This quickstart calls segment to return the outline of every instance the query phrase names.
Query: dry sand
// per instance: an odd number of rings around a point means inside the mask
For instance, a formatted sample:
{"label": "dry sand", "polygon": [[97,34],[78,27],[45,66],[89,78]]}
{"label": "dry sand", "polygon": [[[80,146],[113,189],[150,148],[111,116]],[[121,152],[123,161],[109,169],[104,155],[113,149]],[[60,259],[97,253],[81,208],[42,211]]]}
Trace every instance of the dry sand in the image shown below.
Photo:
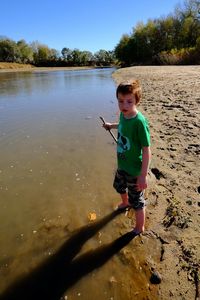
{"label": "dry sand", "polygon": [[[188,300],[199,299],[200,237],[200,181],[199,177],[200,165],[200,145],[199,141],[200,131],[200,66],[147,66],[143,67],[132,67],[117,70],[113,76],[117,83],[125,79],[135,78],[140,80],[143,88],[143,99],[139,108],[149,120],[152,140],[152,153],[151,172],[149,179],[147,214],[147,229],[142,238],[148,237],[146,248],[151,239],[156,238],[160,245],[160,258],[157,262],[153,261],[149,262],[150,252],[146,258],[146,265],[160,273],[162,280],[155,291],[154,298],[148,297],[135,299],[183,299]],[[150,246],[150,251],[154,251]]]}

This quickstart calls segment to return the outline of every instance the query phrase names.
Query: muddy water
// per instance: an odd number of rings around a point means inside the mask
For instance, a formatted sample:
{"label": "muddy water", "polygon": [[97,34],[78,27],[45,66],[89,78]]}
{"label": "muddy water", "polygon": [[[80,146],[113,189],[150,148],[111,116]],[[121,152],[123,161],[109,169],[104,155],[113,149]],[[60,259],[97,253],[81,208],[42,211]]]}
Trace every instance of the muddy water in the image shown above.
{"label": "muddy water", "polygon": [[[43,262],[50,259],[48,272],[42,272],[43,276],[38,282],[46,282],[48,274],[54,273],[55,265],[50,260],[61,256],[60,247],[68,241],[64,252],[68,253],[71,258],[67,265],[64,255],[61,265],[67,267],[51,279],[58,293],[52,298],[57,299],[63,294],[66,299],[135,299],[156,299],[156,289],[149,287],[149,270],[154,261],[159,260],[160,246],[153,237],[136,238],[130,242],[130,237],[125,235],[131,228],[134,218],[124,214],[112,215],[113,207],[117,204],[118,198],[112,188],[113,175],[115,168],[115,146],[110,135],[101,128],[100,114],[110,121],[116,121],[117,107],[115,97],[115,85],[111,77],[112,69],[103,69],[99,70],[41,72],[29,73],[12,73],[0,74],[0,190],[0,224],[0,292],[22,276],[26,279]],[[32,292],[25,284],[26,280],[22,279],[22,290]],[[153,256],[146,258],[149,247],[154,249]],[[59,278],[67,278],[61,287]],[[93,212],[96,220],[89,221]],[[73,238],[78,249],[73,248]],[[122,235],[122,240],[117,240]],[[90,227],[85,227],[88,223]]]}

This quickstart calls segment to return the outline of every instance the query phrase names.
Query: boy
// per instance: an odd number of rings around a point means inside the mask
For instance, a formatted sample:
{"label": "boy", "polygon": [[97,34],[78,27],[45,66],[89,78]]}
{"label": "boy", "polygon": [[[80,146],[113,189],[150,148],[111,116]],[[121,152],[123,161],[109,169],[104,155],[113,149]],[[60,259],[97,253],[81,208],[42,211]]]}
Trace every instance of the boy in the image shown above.
{"label": "boy", "polygon": [[145,219],[145,208],[144,191],[147,187],[147,176],[151,153],[150,148],[150,135],[147,121],[140,111],[137,110],[137,106],[141,99],[141,87],[138,80],[129,81],[123,82],[117,87],[116,94],[120,111],[120,116],[119,123],[106,123],[102,126],[107,130],[114,129],[118,129],[117,148],[118,169],[117,169],[114,181],[113,186],[120,195],[122,202],[118,205],[118,209],[122,209],[131,206],[135,209],[136,223],[135,227],[133,230],[135,234],[139,234],[144,231]]}

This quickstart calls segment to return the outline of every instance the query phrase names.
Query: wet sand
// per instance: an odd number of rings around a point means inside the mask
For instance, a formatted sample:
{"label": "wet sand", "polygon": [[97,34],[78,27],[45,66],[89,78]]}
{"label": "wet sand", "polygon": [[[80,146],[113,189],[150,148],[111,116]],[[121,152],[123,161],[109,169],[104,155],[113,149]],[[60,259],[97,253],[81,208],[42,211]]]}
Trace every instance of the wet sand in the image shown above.
{"label": "wet sand", "polygon": [[[199,299],[200,237],[199,221],[200,217],[200,183],[199,179],[200,161],[199,157],[200,151],[199,137],[200,115],[200,66],[150,66],[148,67],[131,67],[118,70],[112,75],[117,83],[125,79],[136,78],[141,81],[143,90],[143,99],[139,108],[149,120],[152,139],[152,154],[151,171],[149,179],[147,214],[147,229],[142,238],[148,238],[146,253],[146,261],[151,270],[151,263],[154,269],[160,273],[162,280],[158,286],[156,299]],[[152,237],[160,243],[160,258],[157,262],[151,259],[153,248],[148,252],[148,244]],[[136,299],[144,299],[139,297]]]}

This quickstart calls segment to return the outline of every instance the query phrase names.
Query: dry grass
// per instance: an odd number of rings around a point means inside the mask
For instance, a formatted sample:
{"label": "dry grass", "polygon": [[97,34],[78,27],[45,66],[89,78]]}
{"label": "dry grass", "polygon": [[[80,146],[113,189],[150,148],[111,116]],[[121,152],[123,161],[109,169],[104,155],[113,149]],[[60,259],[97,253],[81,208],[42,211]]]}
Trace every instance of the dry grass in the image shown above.
{"label": "dry grass", "polygon": [[4,62],[0,62],[0,70],[15,69],[30,69],[35,67],[29,64],[24,64],[14,63]]}
{"label": "dry grass", "polygon": [[36,67],[30,64],[9,63],[7,63],[9,62],[0,62],[0,72],[11,72],[28,71],[50,71],[67,70],[80,70],[93,69],[94,67],[81,66],[79,67]]}

